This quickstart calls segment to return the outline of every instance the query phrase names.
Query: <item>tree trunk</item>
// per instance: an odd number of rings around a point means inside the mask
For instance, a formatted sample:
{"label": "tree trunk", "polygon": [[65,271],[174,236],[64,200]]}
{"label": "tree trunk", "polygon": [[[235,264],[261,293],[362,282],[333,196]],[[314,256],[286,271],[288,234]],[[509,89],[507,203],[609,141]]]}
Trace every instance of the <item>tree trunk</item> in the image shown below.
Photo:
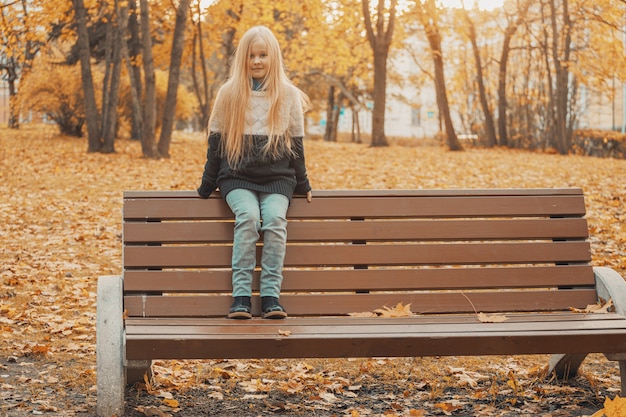
{"label": "tree trunk", "polygon": [[126,65],[127,72],[129,77],[132,106],[132,110],[131,121],[132,125],[131,130],[131,139],[136,139],[141,137],[143,122],[141,103],[141,99],[140,72],[136,71],[138,67],[133,65],[129,52],[128,45],[126,40],[129,21],[128,8],[126,5],[120,6],[119,1],[116,0],[116,11],[118,15],[118,26],[120,42],[120,51],[123,59]]}
{"label": "tree trunk", "polygon": [[96,152],[100,150],[102,145],[99,127],[99,116],[96,103],[95,92],[91,71],[90,56],[90,48],[89,39],[86,21],[86,11],[83,0],[73,0],[77,26],[77,30],[79,53],[79,58],[81,65],[81,75],[84,98],[88,137],[88,152]]}
{"label": "tree trunk", "polygon": [[416,2],[416,9],[418,18],[425,32],[429,45],[430,51],[433,61],[436,97],[439,114],[440,125],[443,122],[446,135],[446,141],[449,149],[453,151],[459,151],[464,149],[458,139],[452,122],[445,81],[443,54],[441,46],[441,38],[438,26],[438,7],[435,0],[421,0]]}
{"label": "tree trunk", "polygon": [[[210,101],[208,79],[206,68],[204,53],[202,23],[200,19],[196,25],[196,30],[194,34],[193,45],[193,50],[191,74],[195,94],[199,104],[201,118],[200,123],[203,128],[207,127],[210,114]],[[198,79],[198,72],[196,67],[198,60],[196,53],[197,49],[199,52],[199,60],[203,77],[202,80]],[[202,88],[200,87],[200,80],[202,82]]]}
{"label": "tree trunk", "polygon": [[332,129],[330,133],[332,142],[338,142],[338,126],[344,99],[343,93],[339,92],[336,102],[336,104],[333,109],[333,116]]}
{"label": "tree trunk", "polygon": [[352,106],[352,141],[355,143],[362,143],[360,126],[359,115],[358,109],[354,106]]}
{"label": "tree trunk", "polygon": [[[139,101],[133,104],[131,139],[141,140],[143,136],[143,116],[141,106],[139,102],[142,97],[142,77],[140,65],[137,64],[139,56],[141,55],[141,42],[139,22],[138,21],[137,4],[136,0],[128,0],[127,26],[130,37],[128,44],[126,60],[130,78],[132,83],[134,81],[134,88],[131,83],[132,92],[131,93],[135,95]],[[124,12],[125,7],[121,7],[122,12]]]}
{"label": "tree trunk", "polygon": [[385,51],[379,51],[374,54],[374,86],[372,120],[371,146],[388,146],[388,142],[386,138],[385,129],[386,98],[387,58]]}
{"label": "tree trunk", "polygon": [[329,88],[327,101],[326,122],[324,138],[324,141],[333,141],[333,136],[332,134],[333,128],[335,100],[335,88],[333,84]]}
{"label": "tree trunk", "polygon": [[[571,135],[568,128],[569,112],[569,60],[571,49],[571,23],[569,12],[568,0],[562,0],[563,26],[560,30],[557,23],[557,11],[555,0],[550,0],[552,36],[553,41],[552,48],[552,57],[555,68],[555,72],[556,86],[555,91],[556,95],[555,100],[556,111],[555,128],[555,140],[557,151],[561,154],[567,154],[571,146]],[[559,49],[558,39],[563,39],[563,45]]]}
{"label": "tree trunk", "polygon": [[527,0],[519,6],[516,21],[510,24],[506,29],[504,34],[503,45],[499,64],[498,83],[498,123],[499,145],[507,147],[509,146],[507,122],[508,105],[507,98],[507,85],[508,61],[511,49],[510,47],[513,36],[526,17],[532,0]]}
{"label": "tree trunk", "polygon": [[[390,0],[389,9],[385,11],[385,2],[379,1],[377,7],[377,12],[376,31],[374,29],[371,17],[370,4],[369,0],[362,0],[362,6],[367,37],[373,52],[374,58],[374,104],[372,118],[371,146],[387,146],[388,144],[385,134],[386,87],[387,69],[387,58],[393,35],[395,21],[397,0]],[[385,30],[385,18],[387,16],[387,26]]]}
{"label": "tree trunk", "polygon": [[512,37],[518,25],[513,26],[508,26],[505,32],[499,65],[498,86],[498,121],[499,143],[500,146],[509,147],[507,124],[507,109],[508,105],[507,100],[507,72],[508,60],[510,52],[510,45]]}
{"label": "tree trunk", "polygon": [[163,157],[169,158],[169,150],[175,119],[175,113],[180,74],[180,70],[184,45],[184,37],[187,18],[187,13],[191,0],[181,0],[177,9],[171,54],[168,84],[164,109],[163,120],[158,147],[159,154]]}
{"label": "tree trunk", "polygon": [[117,111],[119,100],[119,94],[121,77],[122,57],[121,51],[122,37],[119,30],[119,23],[120,17],[116,12],[116,19],[117,26],[113,31],[112,35],[113,41],[113,47],[111,61],[110,81],[107,92],[107,108],[105,112],[107,117],[103,119],[102,133],[103,139],[103,145],[100,152],[107,153],[115,153],[114,143],[117,131],[117,126],[118,116]]}
{"label": "tree trunk", "polygon": [[495,126],[493,115],[490,108],[484,81],[482,66],[482,60],[478,46],[475,26],[469,15],[468,11],[464,9],[465,16],[469,29],[469,36],[475,61],[477,75],[476,76],[479,93],[479,98],[483,112],[485,123],[485,128],[486,138],[485,145],[488,147],[494,147],[497,142]]}
{"label": "tree trunk", "polygon": [[8,127],[12,129],[17,129],[20,127],[19,116],[19,110],[17,102],[17,91],[16,86],[17,78],[17,72],[15,68],[15,63],[13,59],[10,59],[11,62],[7,68],[8,75],[9,101],[9,114]]}
{"label": "tree trunk", "polygon": [[152,46],[148,0],[140,0],[140,12],[143,53],[142,55],[145,78],[145,95],[143,109],[143,121],[142,150],[144,157],[158,159],[159,155],[155,139],[156,119],[156,84],[154,62],[152,52]]}
{"label": "tree trunk", "polygon": [[109,88],[112,76],[112,66],[114,43],[114,26],[111,14],[108,14],[104,16],[106,23],[106,28],[104,46],[104,53],[105,57],[104,64],[104,76],[101,88],[102,106],[102,112],[100,130],[100,136],[104,139],[105,126],[109,123]]}

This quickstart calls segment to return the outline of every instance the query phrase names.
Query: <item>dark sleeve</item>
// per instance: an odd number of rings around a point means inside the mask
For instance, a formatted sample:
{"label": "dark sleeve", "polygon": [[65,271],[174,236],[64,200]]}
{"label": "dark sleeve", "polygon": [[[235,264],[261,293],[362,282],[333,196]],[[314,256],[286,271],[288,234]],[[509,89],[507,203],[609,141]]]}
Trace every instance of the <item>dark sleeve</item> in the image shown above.
{"label": "dark sleeve", "polygon": [[312,190],[311,186],[308,179],[306,170],[304,150],[303,141],[302,137],[292,137],[292,147],[295,154],[291,162],[291,166],[295,169],[295,172],[297,183],[294,193],[300,195],[305,195],[307,192]]}
{"label": "dark sleeve", "polygon": [[221,134],[212,131],[209,135],[208,142],[207,157],[201,183],[197,190],[198,194],[203,198],[208,198],[217,188],[217,178],[221,163],[221,158],[219,155],[219,145]]}

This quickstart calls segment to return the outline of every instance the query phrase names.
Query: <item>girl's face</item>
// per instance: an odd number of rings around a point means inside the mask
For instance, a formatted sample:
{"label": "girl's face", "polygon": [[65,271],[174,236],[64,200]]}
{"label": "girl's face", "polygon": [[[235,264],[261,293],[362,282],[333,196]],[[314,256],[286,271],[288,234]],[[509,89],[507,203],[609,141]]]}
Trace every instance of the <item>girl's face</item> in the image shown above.
{"label": "girl's face", "polygon": [[269,58],[267,45],[262,40],[254,40],[251,45],[249,59],[249,73],[252,79],[263,80],[267,75],[269,68]]}

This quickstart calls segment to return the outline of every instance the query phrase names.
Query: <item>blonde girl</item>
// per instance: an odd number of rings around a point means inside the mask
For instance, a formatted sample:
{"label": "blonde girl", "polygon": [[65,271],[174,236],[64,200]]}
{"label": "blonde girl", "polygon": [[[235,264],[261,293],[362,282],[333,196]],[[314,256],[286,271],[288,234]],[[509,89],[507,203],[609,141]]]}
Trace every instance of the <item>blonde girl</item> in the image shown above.
{"label": "blonde girl", "polygon": [[234,319],[251,319],[252,274],[256,265],[256,244],[262,231],[264,238],[261,263],[260,289],[262,317],[270,319],[281,319],[287,317],[285,309],[279,302],[286,245],[287,229],[286,213],[293,194],[305,195],[310,203],[312,195],[306,171],[303,145],[304,129],[304,109],[309,99],[287,78],[278,41],[267,27],[257,26],[248,30],[242,37],[236,50],[230,76],[218,92],[209,122],[209,146],[201,184],[197,191],[202,198],[207,198],[218,188],[235,216],[232,265],[233,302],[227,316]]}

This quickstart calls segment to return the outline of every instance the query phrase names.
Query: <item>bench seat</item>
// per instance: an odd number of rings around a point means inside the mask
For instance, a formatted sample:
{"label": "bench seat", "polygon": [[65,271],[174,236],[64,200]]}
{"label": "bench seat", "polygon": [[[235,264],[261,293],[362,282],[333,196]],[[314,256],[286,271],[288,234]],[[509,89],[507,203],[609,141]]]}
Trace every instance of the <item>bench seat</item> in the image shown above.
{"label": "bench seat", "polygon": [[222,359],[273,358],[415,357],[422,356],[529,354],[585,353],[597,351],[598,338],[602,339],[603,353],[622,353],[626,348],[624,316],[613,313],[581,316],[571,314],[507,314],[508,321],[500,323],[481,323],[474,314],[449,317],[356,318],[352,317],[316,318],[291,318],[278,323],[257,319],[234,325],[232,320],[191,318],[162,320],[158,319],[128,320],[126,335],[128,345],[127,356],[129,360],[146,358],[146,351],[158,359],[193,359],[197,358]]}

